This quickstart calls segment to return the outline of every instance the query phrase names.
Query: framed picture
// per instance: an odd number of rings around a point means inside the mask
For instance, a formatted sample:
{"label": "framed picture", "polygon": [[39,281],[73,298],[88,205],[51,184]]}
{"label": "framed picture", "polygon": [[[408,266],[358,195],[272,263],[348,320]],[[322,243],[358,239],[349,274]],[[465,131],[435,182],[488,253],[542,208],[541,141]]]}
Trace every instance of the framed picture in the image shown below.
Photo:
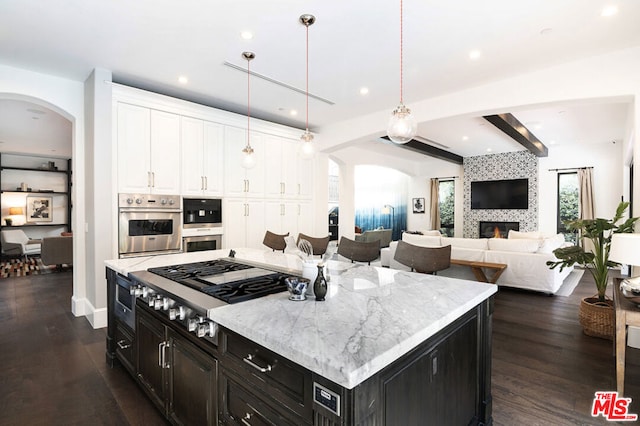
{"label": "framed picture", "polygon": [[413,209],[413,213],[425,213],[425,199],[423,198],[413,198],[412,201]]}
{"label": "framed picture", "polygon": [[52,197],[40,196],[26,196],[26,218],[27,222],[52,222]]}

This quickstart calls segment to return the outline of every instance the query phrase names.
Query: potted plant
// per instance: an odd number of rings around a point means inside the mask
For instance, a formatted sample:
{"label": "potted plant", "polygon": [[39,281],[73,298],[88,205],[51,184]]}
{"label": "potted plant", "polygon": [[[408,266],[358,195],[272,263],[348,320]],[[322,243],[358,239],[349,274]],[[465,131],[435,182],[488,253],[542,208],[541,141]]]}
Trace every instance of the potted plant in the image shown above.
{"label": "potted plant", "polygon": [[[597,289],[597,295],[582,299],[580,307],[580,322],[586,335],[612,339],[614,332],[614,316],[613,301],[606,296],[609,268],[620,265],[609,260],[611,237],[613,233],[631,233],[638,218],[629,218],[618,225],[630,203],[622,201],[617,207],[614,217],[610,220],[601,218],[569,221],[564,222],[568,230],[578,231],[579,238],[583,241],[582,246],[573,246],[556,249],[553,253],[560,260],[546,262],[552,269],[559,266],[561,268],[572,266],[577,264],[587,269],[593,276]],[[591,243],[591,247],[585,246],[585,239]]]}

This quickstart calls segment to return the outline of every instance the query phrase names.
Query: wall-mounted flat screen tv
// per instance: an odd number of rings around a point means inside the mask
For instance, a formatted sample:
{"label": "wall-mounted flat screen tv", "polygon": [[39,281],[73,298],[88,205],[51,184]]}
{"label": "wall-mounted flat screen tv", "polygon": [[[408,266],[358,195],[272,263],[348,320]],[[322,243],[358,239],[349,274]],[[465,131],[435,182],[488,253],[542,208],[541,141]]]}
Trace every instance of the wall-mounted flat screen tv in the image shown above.
{"label": "wall-mounted flat screen tv", "polygon": [[528,209],[528,179],[524,179],[499,180],[489,181],[477,181],[471,182],[471,209]]}

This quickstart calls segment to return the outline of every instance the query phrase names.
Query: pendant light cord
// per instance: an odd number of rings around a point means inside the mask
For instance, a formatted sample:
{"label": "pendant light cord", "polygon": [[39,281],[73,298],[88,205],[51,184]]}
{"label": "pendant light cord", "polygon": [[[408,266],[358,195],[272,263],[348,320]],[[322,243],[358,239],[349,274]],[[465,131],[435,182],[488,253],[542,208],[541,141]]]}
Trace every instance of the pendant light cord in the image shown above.
{"label": "pendant light cord", "polygon": [[248,97],[247,104],[248,108],[247,109],[247,147],[250,147],[250,59],[247,59],[247,99]]}
{"label": "pendant light cord", "polygon": [[400,104],[403,104],[403,2],[404,1],[400,0]]}
{"label": "pendant light cord", "polygon": [[306,131],[309,132],[309,119],[308,121],[309,113],[309,91],[308,87],[309,77],[309,25],[306,25]]}

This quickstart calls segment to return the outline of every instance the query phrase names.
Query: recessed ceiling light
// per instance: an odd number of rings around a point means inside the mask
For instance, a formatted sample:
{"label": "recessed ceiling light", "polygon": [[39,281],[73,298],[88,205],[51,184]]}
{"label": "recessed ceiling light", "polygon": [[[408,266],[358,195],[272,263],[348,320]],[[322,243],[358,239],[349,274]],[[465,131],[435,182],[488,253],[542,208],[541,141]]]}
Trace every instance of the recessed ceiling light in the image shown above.
{"label": "recessed ceiling light", "polygon": [[360,88],[359,92],[361,95],[365,95],[369,93],[369,89],[367,87],[364,87]]}
{"label": "recessed ceiling light", "polygon": [[253,38],[253,33],[249,31],[242,31],[240,34],[241,38],[245,40],[249,40]]}
{"label": "recessed ceiling light", "polygon": [[553,29],[548,27],[540,30],[539,34],[543,36],[549,35],[553,30],[551,30]]}
{"label": "recessed ceiling light", "polygon": [[476,49],[473,50],[469,52],[469,57],[471,60],[475,60],[480,58],[481,54],[481,51]]}
{"label": "recessed ceiling light", "polygon": [[188,82],[188,77],[184,76],[179,76],[178,78],[178,82],[182,84],[187,84]]}
{"label": "recessed ceiling light", "polygon": [[465,135],[466,136],[462,136],[462,140],[465,141],[466,141],[470,138],[469,137]]}
{"label": "recessed ceiling light", "polygon": [[548,143],[550,143],[550,145],[554,145],[558,143],[554,140],[552,140]]}
{"label": "recessed ceiling light", "polygon": [[601,12],[601,16],[604,17],[609,17],[614,15],[618,13],[618,7],[615,5],[608,5],[603,8]]}
{"label": "recessed ceiling light", "polygon": [[488,152],[492,152],[492,148],[487,148],[486,152],[487,151]]}
{"label": "recessed ceiling light", "polygon": [[294,110],[290,110],[290,115],[293,116],[297,116],[298,112],[297,110],[293,109]]}

